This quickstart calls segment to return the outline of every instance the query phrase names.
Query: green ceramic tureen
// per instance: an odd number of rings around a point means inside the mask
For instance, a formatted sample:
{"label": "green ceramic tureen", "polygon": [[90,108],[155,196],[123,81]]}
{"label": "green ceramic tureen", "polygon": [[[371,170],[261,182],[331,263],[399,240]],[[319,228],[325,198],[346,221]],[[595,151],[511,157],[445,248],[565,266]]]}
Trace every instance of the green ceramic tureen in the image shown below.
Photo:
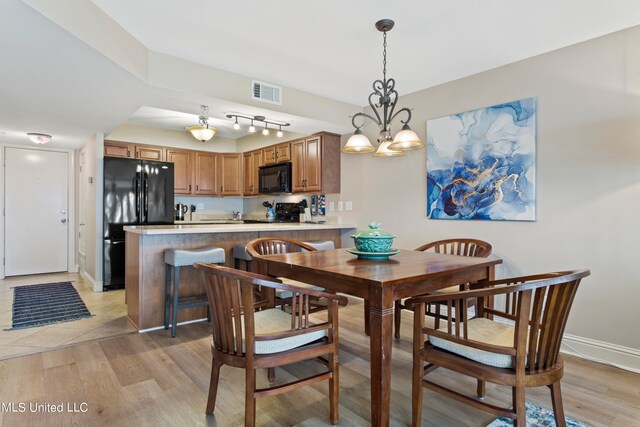
{"label": "green ceramic tureen", "polygon": [[363,230],[351,236],[354,240],[355,244],[357,250],[363,252],[369,252],[386,253],[391,249],[392,243],[395,236],[390,233],[379,228],[381,224],[376,222],[369,224],[369,230]]}

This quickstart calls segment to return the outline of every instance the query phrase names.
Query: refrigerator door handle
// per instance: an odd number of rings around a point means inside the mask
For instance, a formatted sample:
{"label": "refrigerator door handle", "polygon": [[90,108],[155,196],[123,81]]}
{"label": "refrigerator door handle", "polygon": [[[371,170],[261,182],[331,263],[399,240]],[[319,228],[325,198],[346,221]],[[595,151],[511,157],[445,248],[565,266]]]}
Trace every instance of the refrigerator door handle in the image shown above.
{"label": "refrigerator door handle", "polygon": [[144,222],[148,222],[148,179],[145,178],[143,181],[144,189]]}
{"label": "refrigerator door handle", "polygon": [[139,196],[140,198],[140,184],[139,179],[137,176],[135,179],[135,191],[136,211],[136,221],[137,223],[141,222],[140,213]]}

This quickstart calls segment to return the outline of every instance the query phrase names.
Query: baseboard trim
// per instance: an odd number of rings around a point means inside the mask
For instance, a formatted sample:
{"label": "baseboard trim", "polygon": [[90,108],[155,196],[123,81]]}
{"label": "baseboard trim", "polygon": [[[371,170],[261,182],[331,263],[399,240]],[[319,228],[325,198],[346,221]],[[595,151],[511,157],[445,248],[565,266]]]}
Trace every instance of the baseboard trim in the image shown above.
{"label": "baseboard trim", "polygon": [[568,334],[564,334],[561,352],[591,360],[612,365],[633,372],[640,373],[640,350],[605,342]]}
{"label": "baseboard trim", "polygon": [[103,290],[103,286],[102,281],[97,281],[85,271],[86,272],[82,272],[82,276],[83,278],[91,283],[94,292],[102,292]]}

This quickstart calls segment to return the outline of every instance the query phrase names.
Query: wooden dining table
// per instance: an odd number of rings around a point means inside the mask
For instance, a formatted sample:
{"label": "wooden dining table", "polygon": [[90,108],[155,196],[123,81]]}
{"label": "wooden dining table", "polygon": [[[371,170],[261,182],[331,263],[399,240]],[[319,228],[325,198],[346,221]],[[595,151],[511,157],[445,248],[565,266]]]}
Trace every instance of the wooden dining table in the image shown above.
{"label": "wooden dining table", "polygon": [[369,307],[371,406],[371,425],[376,426],[388,426],[390,418],[391,365],[394,300],[418,295],[459,284],[493,279],[495,265],[501,263],[501,259],[467,257],[406,250],[402,250],[396,255],[386,260],[363,260],[344,249],[304,252],[269,255],[254,259],[260,273],[278,277],[284,277],[320,286],[338,292],[363,298]]}

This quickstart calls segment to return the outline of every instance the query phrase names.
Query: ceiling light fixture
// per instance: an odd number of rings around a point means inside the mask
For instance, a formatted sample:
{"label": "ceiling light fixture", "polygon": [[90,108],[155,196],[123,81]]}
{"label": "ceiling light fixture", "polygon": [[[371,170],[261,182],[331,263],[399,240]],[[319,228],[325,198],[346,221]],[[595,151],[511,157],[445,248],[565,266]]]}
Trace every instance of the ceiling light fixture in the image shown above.
{"label": "ceiling light fixture", "polygon": [[208,121],[208,117],[207,117],[209,109],[207,105],[201,105],[201,114],[199,117],[199,125],[190,126],[186,128],[195,138],[203,143],[210,140],[214,136],[217,131],[217,128],[209,127]]}
{"label": "ceiling light fixture", "polygon": [[238,122],[237,116],[234,124],[233,127],[233,129],[237,131],[241,128],[239,123]]}
{"label": "ceiling light fixture", "polygon": [[37,144],[45,144],[49,142],[52,138],[52,136],[47,134],[39,133],[27,133],[28,138],[33,142]]}
{"label": "ceiling light fixture", "polygon": [[[238,121],[239,118],[249,120],[251,124],[248,130],[249,133],[255,133],[256,129],[254,125],[254,121],[264,123],[264,129],[260,132],[265,136],[269,136],[270,132],[267,125],[272,125],[275,127],[277,126],[279,130],[275,133],[278,138],[282,138],[284,134],[282,130],[282,127],[290,126],[291,123],[272,120],[268,120],[265,116],[256,115],[258,116],[253,116],[241,114],[230,113],[225,116],[228,118],[235,119],[234,128],[236,130],[240,128]],[[236,129],[236,125],[238,126]]]}
{"label": "ceiling light fixture", "polygon": [[[386,39],[387,33],[394,27],[394,21],[390,19],[382,19],[375,23],[376,28],[383,33],[383,79],[373,81],[373,91],[369,96],[368,101],[375,116],[361,112],[352,116],[352,124],[356,130],[341,150],[344,153],[366,153],[375,152],[374,156],[381,157],[397,156],[404,155],[404,151],[422,148],[424,145],[415,132],[410,129],[411,111],[405,107],[394,113],[399,93],[395,90],[395,80],[392,78],[386,79],[386,51],[387,43]],[[364,125],[364,121],[359,127],[356,123],[356,117],[366,118],[376,123],[381,129],[377,140],[381,144],[377,150],[363,133],[361,129]],[[391,123],[401,112],[407,115],[406,121],[401,119],[402,129],[396,136],[394,140],[391,136]],[[372,99],[378,96],[378,102],[374,105]]]}

